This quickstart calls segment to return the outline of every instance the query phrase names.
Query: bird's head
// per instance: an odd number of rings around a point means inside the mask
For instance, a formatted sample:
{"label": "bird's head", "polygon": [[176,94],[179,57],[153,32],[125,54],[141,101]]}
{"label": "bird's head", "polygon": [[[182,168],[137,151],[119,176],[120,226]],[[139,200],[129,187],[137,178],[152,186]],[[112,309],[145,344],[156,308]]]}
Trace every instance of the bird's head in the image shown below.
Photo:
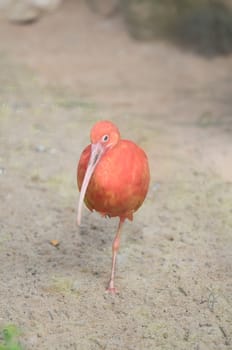
{"label": "bird's head", "polygon": [[91,153],[87,168],[84,179],[82,185],[79,200],[77,219],[78,225],[80,225],[81,217],[81,211],[86,192],[92,175],[98,163],[107,150],[112,148],[119,142],[120,138],[120,134],[118,129],[112,122],[108,121],[100,121],[95,124],[91,130],[90,136],[91,142]]}
{"label": "bird's head", "polygon": [[100,144],[103,149],[106,150],[110,148],[111,148],[117,144],[120,138],[120,134],[118,129],[112,122],[108,121],[100,121],[95,124],[91,130],[90,137],[92,146],[94,147],[94,145]]}

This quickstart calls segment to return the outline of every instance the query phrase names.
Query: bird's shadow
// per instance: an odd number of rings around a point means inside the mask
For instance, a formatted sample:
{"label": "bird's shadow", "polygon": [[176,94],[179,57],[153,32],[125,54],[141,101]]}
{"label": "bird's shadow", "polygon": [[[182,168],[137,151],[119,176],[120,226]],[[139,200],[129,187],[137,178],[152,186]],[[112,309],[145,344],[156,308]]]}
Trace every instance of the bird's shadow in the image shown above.
{"label": "bird's shadow", "polygon": [[69,212],[67,216],[63,217],[57,227],[58,233],[60,238],[58,247],[53,247],[49,242],[49,240],[43,240],[39,248],[38,256],[40,261],[43,259],[47,261],[42,262],[47,265],[48,269],[64,274],[75,274],[81,272],[93,274],[108,273],[111,262],[111,249],[113,240],[117,229],[118,219],[101,218],[99,214],[91,213],[86,213],[83,218],[81,226],[79,228],[75,222],[75,214],[71,216]]}
{"label": "bird's shadow", "polygon": [[[46,232],[43,231],[37,236],[35,244],[33,246],[33,252],[29,258],[30,271],[36,271],[37,277],[45,282],[56,276],[64,278],[78,279],[85,275],[90,281],[93,277],[101,280],[101,284],[109,279],[112,255],[112,245],[118,226],[118,218],[103,218],[98,214],[85,212],[82,219],[82,223],[79,228],[75,221],[75,211],[71,208],[66,208],[62,211],[59,211],[59,219],[56,223],[56,225]],[[130,231],[136,231],[136,225],[126,224],[123,230],[120,255],[126,247],[133,244],[133,234],[125,234],[130,226]],[[50,238],[58,238],[59,246],[53,246],[50,242]]]}

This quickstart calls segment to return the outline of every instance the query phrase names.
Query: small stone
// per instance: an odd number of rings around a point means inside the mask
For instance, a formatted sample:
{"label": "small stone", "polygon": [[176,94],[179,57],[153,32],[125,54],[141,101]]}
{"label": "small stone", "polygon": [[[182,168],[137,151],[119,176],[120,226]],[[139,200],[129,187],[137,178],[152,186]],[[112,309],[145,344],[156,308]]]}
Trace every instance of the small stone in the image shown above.
{"label": "small stone", "polygon": [[46,152],[46,147],[44,145],[40,144],[41,145],[37,145],[36,144],[35,149],[37,152],[42,152],[40,153]]}
{"label": "small stone", "polygon": [[3,175],[6,171],[4,167],[0,167],[0,175]]}
{"label": "small stone", "polygon": [[58,240],[54,239],[52,240],[50,240],[50,244],[55,247],[58,247],[60,243]]}
{"label": "small stone", "polygon": [[51,148],[50,150],[49,148],[49,153],[52,154],[52,155],[57,153],[57,150],[55,148]]}

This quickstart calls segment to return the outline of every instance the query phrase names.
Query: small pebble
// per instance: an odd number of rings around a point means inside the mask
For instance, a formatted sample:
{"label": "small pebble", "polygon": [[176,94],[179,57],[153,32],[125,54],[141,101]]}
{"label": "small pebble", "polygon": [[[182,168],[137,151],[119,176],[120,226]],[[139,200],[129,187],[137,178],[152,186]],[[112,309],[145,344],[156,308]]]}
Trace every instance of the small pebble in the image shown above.
{"label": "small pebble", "polygon": [[50,244],[55,247],[57,247],[61,244],[60,243],[58,240],[54,239],[52,240],[50,240]]}
{"label": "small pebble", "polygon": [[0,167],[0,175],[3,175],[6,171],[4,167]]}
{"label": "small pebble", "polygon": [[57,153],[57,150],[55,148],[51,148],[50,150],[49,148],[49,153],[52,154],[52,155]]}
{"label": "small pebble", "polygon": [[36,145],[35,148],[36,151],[42,153],[42,152],[46,152],[46,147],[45,146],[40,144],[41,145]]}

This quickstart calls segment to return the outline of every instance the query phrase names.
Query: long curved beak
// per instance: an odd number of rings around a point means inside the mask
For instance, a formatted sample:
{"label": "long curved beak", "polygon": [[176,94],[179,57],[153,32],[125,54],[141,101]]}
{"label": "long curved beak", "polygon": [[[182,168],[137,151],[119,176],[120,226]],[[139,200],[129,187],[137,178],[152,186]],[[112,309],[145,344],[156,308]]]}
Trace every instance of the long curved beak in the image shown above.
{"label": "long curved beak", "polygon": [[101,143],[96,143],[91,145],[91,153],[89,161],[85,175],[82,185],[79,199],[77,215],[77,223],[80,227],[81,221],[81,216],[83,203],[88,186],[89,183],[92,175],[100,159],[104,152],[104,149]]}

